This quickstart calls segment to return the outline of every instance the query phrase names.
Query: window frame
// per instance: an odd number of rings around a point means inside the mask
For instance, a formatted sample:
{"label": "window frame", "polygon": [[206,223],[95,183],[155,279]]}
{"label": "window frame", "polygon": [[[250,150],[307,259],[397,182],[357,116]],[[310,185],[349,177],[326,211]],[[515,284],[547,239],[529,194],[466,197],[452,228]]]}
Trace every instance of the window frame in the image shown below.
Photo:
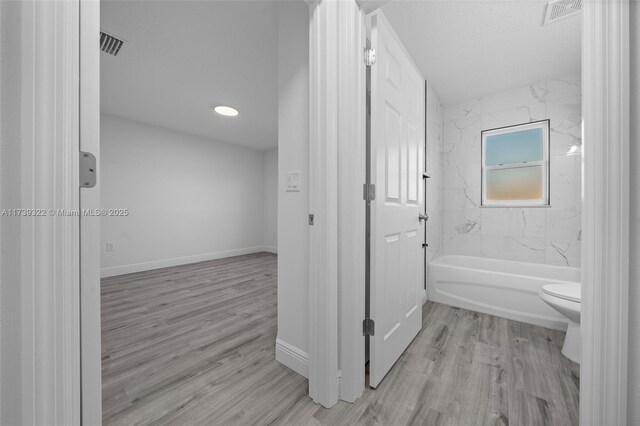
{"label": "window frame", "polygon": [[[481,207],[501,207],[505,208],[514,207],[550,207],[550,119],[541,120],[496,128],[483,130],[481,132]],[[493,166],[486,166],[485,161],[486,137],[534,129],[543,129],[543,151],[542,160],[514,163],[501,164]],[[542,189],[543,193],[541,199],[525,200],[486,200],[486,187],[487,171],[494,170],[523,168],[541,166],[542,170]]]}

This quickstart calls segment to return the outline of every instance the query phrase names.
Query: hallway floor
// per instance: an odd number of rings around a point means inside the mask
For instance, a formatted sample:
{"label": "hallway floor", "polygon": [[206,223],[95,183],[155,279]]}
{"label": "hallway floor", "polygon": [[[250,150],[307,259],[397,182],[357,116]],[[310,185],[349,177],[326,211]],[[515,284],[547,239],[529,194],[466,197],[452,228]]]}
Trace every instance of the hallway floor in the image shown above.
{"label": "hallway floor", "polygon": [[578,425],[579,367],[560,354],[564,333],[428,302],[423,311],[424,328],[376,390],[368,389],[354,405],[342,402],[330,409],[321,408],[308,398],[306,379],[275,361],[277,257],[270,253],[255,254],[102,279],[103,420],[105,424],[302,424],[348,424],[545,425]]}

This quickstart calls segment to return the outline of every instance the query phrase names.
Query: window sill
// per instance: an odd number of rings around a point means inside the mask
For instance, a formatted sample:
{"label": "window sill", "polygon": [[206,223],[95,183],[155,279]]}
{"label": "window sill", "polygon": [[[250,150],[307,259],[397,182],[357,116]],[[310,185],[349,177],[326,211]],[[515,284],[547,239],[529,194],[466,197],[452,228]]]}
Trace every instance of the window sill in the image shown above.
{"label": "window sill", "polygon": [[550,205],[481,205],[478,207],[483,208],[520,208],[518,209],[527,208],[548,208],[553,207]]}

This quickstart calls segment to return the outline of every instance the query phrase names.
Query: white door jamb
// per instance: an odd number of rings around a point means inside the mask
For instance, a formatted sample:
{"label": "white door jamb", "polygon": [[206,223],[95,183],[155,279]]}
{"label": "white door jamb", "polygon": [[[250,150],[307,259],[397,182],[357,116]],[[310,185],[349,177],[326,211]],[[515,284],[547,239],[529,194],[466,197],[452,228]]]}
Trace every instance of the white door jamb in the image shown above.
{"label": "white door jamb", "polygon": [[363,53],[364,41],[364,16],[354,0],[309,0],[310,18],[310,213],[314,215],[314,225],[310,226],[309,327],[309,393],[315,402],[331,408],[340,398],[352,402],[361,395],[364,388],[364,337],[361,329],[364,312],[365,200],[361,197],[365,180],[365,89]]}
{"label": "white door jamb", "polygon": [[582,235],[582,348],[580,378],[580,423],[584,425],[625,425],[627,410],[627,369],[629,258],[629,44],[629,2],[625,0],[584,1],[583,22],[583,115],[584,119],[583,156],[584,173]]}
{"label": "white door jamb", "polygon": [[21,98],[21,129],[20,150],[20,176],[16,176],[14,184],[19,184],[21,205],[15,208],[38,209],[36,215],[20,218],[20,275],[20,281],[2,285],[19,285],[21,317],[14,319],[20,325],[22,364],[8,367],[21,369],[22,383],[16,385],[16,391],[21,393],[21,424],[80,424],[80,380],[79,217],[61,214],[60,211],[76,212],[79,207],[79,131],[79,51],[78,46],[80,17],[78,0],[68,0],[61,2],[21,2],[21,67],[22,75]]}
{"label": "white door jamb", "polygon": [[366,204],[363,192],[363,185],[366,181],[366,69],[364,61],[364,49],[366,45],[366,35],[365,16],[355,1],[340,1],[339,5],[338,52],[339,59],[338,152],[339,207],[338,215],[339,267],[339,330],[340,366],[339,399],[352,403],[363,394],[365,383],[365,339],[363,332],[365,280]]}
{"label": "white door jamb", "polygon": [[337,121],[338,59],[336,54],[338,2],[330,0],[317,0],[310,3],[309,52],[310,58],[310,214],[314,214],[314,225],[310,226],[309,305],[309,395],[316,402],[326,407],[334,405],[338,399],[338,236]]}
{"label": "white door jamb", "polygon": [[[81,256],[80,260],[81,308],[82,398],[82,420],[85,425],[101,424],[102,418],[101,365],[102,358],[101,348],[100,258],[100,216],[80,216],[80,233]],[[93,154],[96,158],[96,172],[97,182],[94,187],[80,189],[80,208],[95,210],[100,208],[101,167],[100,162],[100,34],[100,2],[96,0],[80,0],[81,23],[80,28],[80,150]]]}

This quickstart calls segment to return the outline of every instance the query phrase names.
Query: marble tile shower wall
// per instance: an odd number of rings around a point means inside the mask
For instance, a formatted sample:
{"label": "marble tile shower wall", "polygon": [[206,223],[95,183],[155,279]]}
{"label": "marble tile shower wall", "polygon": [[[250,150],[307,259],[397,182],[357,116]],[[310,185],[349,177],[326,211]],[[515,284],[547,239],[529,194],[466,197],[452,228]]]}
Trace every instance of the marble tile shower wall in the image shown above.
{"label": "marble tile shower wall", "polygon": [[[580,266],[581,226],[581,92],[580,75],[572,75],[505,92],[487,96],[459,104],[444,107],[443,186],[443,253],[467,255],[559,265]],[[535,121],[550,118],[550,208],[481,208],[481,130]]]}
{"label": "marble tile shower wall", "polygon": [[429,261],[442,253],[442,241],[443,235],[442,231],[443,221],[442,215],[443,209],[443,139],[442,129],[443,121],[443,110],[440,100],[429,83],[427,83],[427,132],[426,136],[427,144],[427,151],[426,155],[427,163],[426,173],[431,177],[427,181],[427,212],[430,218],[427,224],[427,241],[429,245],[427,249],[427,257]]}

